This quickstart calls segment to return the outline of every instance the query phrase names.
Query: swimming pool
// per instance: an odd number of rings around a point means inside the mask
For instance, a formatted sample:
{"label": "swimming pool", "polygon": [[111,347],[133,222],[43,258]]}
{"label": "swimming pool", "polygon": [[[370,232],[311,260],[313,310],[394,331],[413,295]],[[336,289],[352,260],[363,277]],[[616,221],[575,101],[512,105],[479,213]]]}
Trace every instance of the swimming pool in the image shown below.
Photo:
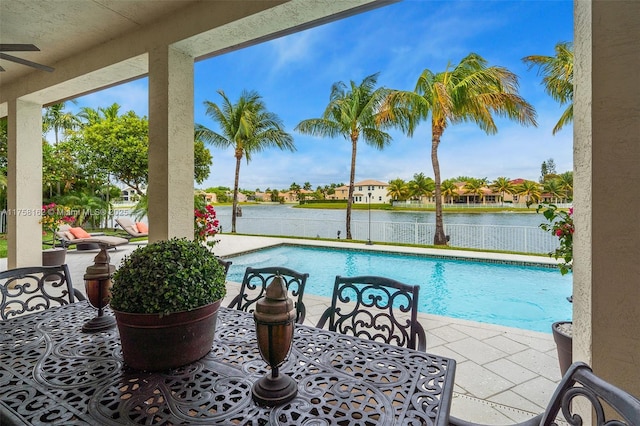
{"label": "swimming pool", "polygon": [[420,312],[550,333],[552,322],[571,319],[572,309],[566,297],[572,293],[571,274],[563,276],[555,269],[543,267],[461,260],[416,255],[287,245],[257,251],[229,258],[233,262],[227,280],[241,282],[246,267],[285,266],[298,271],[310,273],[305,293],[321,296],[331,297],[335,276],[377,275],[392,278],[408,284],[420,284]]}

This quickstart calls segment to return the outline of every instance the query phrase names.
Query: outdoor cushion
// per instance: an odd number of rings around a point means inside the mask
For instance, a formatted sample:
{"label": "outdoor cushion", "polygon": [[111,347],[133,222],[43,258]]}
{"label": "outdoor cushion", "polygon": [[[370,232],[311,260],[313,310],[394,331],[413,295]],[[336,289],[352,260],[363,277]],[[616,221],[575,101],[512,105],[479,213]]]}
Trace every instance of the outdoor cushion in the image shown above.
{"label": "outdoor cushion", "polygon": [[135,224],[131,224],[133,225],[128,225],[124,228],[127,232],[132,233],[139,233],[139,231]]}
{"label": "outdoor cushion", "polygon": [[136,224],[137,232],[142,233],[148,233],[148,225],[144,223],[140,222],[136,222]]}
{"label": "outdoor cushion", "polygon": [[65,237],[69,240],[74,240],[76,237],[69,231],[64,231],[63,233],[64,237]]}
{"label": "outdoor cushion", "polygon": [[88,233],[83,229],[79,227],[74,227],[76,228],[70,228],[69,231],[76,238],[91,238],[91,235]]}

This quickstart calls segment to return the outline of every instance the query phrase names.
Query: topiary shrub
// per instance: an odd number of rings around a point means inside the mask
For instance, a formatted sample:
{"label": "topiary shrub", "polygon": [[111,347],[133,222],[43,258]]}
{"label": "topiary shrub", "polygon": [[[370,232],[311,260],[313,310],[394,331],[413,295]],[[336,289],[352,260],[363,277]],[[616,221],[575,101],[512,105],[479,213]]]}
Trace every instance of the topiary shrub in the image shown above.
{"label": "topiary shrub", "polygon": [[131,313],[156,313],[164,315],[171,313],[192,310],[223,298],[226,293],[226,275],[223,267],[215,256],[202,244],[182,238],[174,238],[169,240],[155,242],[138,248],[124,258],[120,266],[114,273],[110,304],[114,310]]}

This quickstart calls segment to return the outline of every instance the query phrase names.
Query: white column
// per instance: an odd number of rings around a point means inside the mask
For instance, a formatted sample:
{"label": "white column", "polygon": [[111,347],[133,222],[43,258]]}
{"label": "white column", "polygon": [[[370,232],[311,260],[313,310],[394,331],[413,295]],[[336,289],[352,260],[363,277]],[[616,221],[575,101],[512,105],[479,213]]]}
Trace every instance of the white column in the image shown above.
{"label": "white column", "polygon": [[593,1],[575,0],[574,177],[575,234],[574,245],[574,329],[573,349],[574,359],[589,363],[598,375],[635,395],[640,395],[640,200],[637,184],[640,180],[640,85],[638,81],[640,60],[640,1]]}
{"label": "white column", "polygon": [[148,199],[149,241],[154,241],[177,237],[193,238],[194,214],[194,105],[193,58],[173,48],[167,46],[149,53],[149,176]]}
{"label": "white column", "polygon": [[39,222],[42,203],[42,105],[20,100],[9,102],[8,117],[8,186],[7,190],[8,200],[8,268],[27,266],[42,265],[42,228]]}

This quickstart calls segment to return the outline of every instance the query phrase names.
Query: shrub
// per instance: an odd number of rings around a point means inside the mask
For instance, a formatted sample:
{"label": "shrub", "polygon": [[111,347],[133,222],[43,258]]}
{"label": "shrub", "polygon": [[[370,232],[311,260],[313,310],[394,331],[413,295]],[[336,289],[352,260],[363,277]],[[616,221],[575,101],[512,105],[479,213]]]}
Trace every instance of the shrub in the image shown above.
{"label": "shrub", "polygon": [[121,267],[114,272],[111,302],[112,308],[123,312],[136,313],[154,313],[165,314],[195,309],[223,298],[226,293],[226,277],[224,269],[215,256],[202,244],[182,238],[174,238],[169,240],[155,242],[138,248],[124,258]]}

